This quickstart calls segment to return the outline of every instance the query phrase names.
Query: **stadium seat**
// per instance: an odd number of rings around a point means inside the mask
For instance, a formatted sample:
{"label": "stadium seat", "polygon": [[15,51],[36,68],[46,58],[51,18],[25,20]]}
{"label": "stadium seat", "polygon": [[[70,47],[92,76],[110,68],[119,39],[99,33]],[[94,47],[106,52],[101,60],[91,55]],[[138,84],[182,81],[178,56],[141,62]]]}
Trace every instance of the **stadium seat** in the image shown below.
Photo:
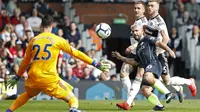
{"label": "stadium seat", "polygon": [[80,22],[79,16],[75,16],[74,19],[75,23],[79,24]]}
{"label": "stadium seat", "polygon": [[90,35],[88,31],[88,29],[86,29],[86,37],[90,37]]}
{"label": "stadium seat", "polygon": [[[84,24],[78,24],[78,28],[81,34],[82,31],[83,33],[84,28]],[[78,18],[79,18],[79,17],[78,16]]]}
{"label": "stadium seat", "polygon": [[75,13],[75,9],[73,8],[71,8],[70,11],[70,20],[74,20]]}
{"label": "stadium seat", "polygon": [[98,51],[97,50],[96,55],[97,59],[100,59],[102,56],[102,50]]}
{"label": "stadium seat", "polygon": [[72,7],[72,3],[69,1],[67,2],[65,2],[64,5],[64,15],[70,16],[70,8]]}
{"label": "stadium seat", "polygon": [[92,47],[92,38],[90,37],[86,37],[86,51],[90,50]]}
{"label": "stadium seat", "polygon": [[81,38],[83,47],[86,47],[86,38],[87,36],[86,31],[83,31],[81,34]]}

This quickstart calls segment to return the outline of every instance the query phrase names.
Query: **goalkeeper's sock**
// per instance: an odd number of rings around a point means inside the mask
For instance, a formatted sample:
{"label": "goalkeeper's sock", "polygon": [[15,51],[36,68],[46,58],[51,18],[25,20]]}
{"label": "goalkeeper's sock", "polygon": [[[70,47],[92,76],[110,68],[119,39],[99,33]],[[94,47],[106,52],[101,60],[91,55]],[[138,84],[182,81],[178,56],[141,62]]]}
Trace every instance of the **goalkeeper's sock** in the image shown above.
{"label": "goalkeeper's sock", "polygon": [[165,94],[170,93],[170,92],[166,87],[160,80],[156,79],[156,81],[153,86],[157,89],[162,93]]}
{"label": "goalkeeper's sock", "polygon": [[7,109],[6,112],[13,112],[9,109]]}
{"label": "goalkeeper's sock", "polygon": [[19,96],[9,108],[9,110],[13,111],[18,108],[24,105],[30,98],[31,97],[29,97],[27,92],[25,92]]}
{"label": "goalkeeper's sock", "polygon": [[78,108],[79,104],[78,103],[78,98],[77,100],[76,96],[74,96],[70,98],[68,102],[69,102],[69,104],[70,108],[75,107],[73,108]]}
{"label": "goalkeeper's sock", "polygon": [[147,98],[149,102],[155,106],[156,105],[163,107],[161,106],[163,106],[156,95],[152,93],[148,98]]}

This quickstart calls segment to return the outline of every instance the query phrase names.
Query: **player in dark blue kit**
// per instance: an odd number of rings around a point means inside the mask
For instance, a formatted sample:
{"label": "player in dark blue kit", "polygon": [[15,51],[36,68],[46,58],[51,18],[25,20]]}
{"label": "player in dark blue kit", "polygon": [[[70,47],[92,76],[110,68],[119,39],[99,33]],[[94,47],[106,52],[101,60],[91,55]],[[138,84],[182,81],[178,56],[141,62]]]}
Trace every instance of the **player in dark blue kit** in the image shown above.
{"label": "player in dark blue kit", "polygon": [[[174,90],[175,89],[178,96],[179,102],[182,103],[184,98],[183,88],[182,85],[187,85],[189,88],[193,97],[196,96],[197,90],[194,78],[187,79],[180,77],[175,76],[171,77],[169,72],[169,68],[167,59],[165,54],[165,50],[161,49],[158,46],[157,48],[157,52],[158,58],[162,66],[163,70],[161,76],[162,79],[164,84],[171,86]],[[170,40],[168,33],[167,26],[163,18],[160,16],[159,11],[160,0],[148,0],[147,12],[149,16],[149,19],[145,29],[145,33],[151,37],[159,38],[164,44],[168,44],[168,43]]]}
{"label": "player in dark blue kit", "polygon": [[[144,34],[143,27],[140,25],[138,25],[136,24],[131,27],[132,33],[133,34],[135,39],[139,42],[137,47],[136,50],[136,54],[137,58],[135,60],[133,59],[129,59],[122,56],[117,52],[112,52],[112,55],[118,59],[123,61],[124,62],[131,64],[135,66],[138,66],[144,69],[144,73],[143,77],[144,83],[142,87],[142,91],[144,96],[148,99],[148,101],[154,105],[154,110],[163,110],[164,108],[165,107],[161,104],[156,95],[151,92],[153,90],[151,86],[155,87],[156,88],[162,93],[166,95],[167,102],[168,104],[173,96],[170,92],[158,78],[161,75],[162,71],[162,67],[158,58],[156,54],[156,46],[158,46],[161,48],[162,48],[167,51],[170,55],[171,56],[175,58],[175,55],[173,51],[167,46],[159,40],[156,39],[158,38],[150,37]],[[131,109],[127,106],[126,102],[124,103],[120,103],[122,104],[117,106],[120,107],[124,108],[123,109],[127,110]]]}

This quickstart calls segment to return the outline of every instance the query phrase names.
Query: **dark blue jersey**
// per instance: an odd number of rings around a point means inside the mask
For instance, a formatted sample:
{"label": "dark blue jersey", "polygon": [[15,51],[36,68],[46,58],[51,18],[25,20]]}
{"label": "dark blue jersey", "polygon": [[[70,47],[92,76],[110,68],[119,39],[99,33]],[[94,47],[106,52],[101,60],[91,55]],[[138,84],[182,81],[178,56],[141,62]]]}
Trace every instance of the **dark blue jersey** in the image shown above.
{"label": "dark blue jersey", "polygon": [[141,67],[145,67],[147,66],[154,61],[157,61],[158,57],[157,59],[156,51],[156,47],[155,42],[158,40],[154,37],[151,37],[146,35],[146,36],[142,38],[138,44],[137,48],[136,49],[136,53],[137,59],[139,62]]}

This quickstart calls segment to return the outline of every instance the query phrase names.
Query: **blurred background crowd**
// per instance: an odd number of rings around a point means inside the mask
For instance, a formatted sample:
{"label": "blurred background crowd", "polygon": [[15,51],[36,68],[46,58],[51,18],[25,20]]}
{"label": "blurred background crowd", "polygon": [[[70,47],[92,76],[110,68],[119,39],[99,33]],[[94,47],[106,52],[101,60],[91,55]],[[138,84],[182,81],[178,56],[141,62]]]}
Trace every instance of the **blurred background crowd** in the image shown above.
{"label": "blurred background crowd", "polygon": [[[64,4],[64,11],[61,13],[49,7],[48,3],[55,2],[55,0],[0,0],[0,70],[0,99],[11,99],[16,97],[16,87],[13,89],[6,88],[6,82],[11,76],[16,74],[25,53],[26,48],[30,39],[40,33],[40,29],[41,19],[44,15],[49,14],[53,16],[55,20],[54,20],[52,33],[53,33],[67,40],[70,44],[72,46],[80,50],[85,53],[90,57],[96,60],[107,60],[112,66],[111,71],[104,73],[90,65],[88,65],[77,59],[61,51],[58,60],[57,69],[59,74],[63,79],[74,82],[77,82],[81,80],[102,81],[106,81],[110,80],[115,81],[119,81],[119,77],[118,72],[120,68],[110,59],[108,57],[105,51],[106,49],[106,40],[102,40],[95,34],[95,28],[98,23],[93,22],[88,25],[81,23],[78,16],[72,6],[73,3],[93,2],[116,3],[124,3],[133,4],[135,0],[65,0],[56,1]],[[200,0],[162,0],[162,4],[165,9],[165,16],[164,18],[167,25],[171,40],[169,46],[176,52],[177,58],[173,59],[169,58],[169,62],[171,75],[175,75],[188,78],[193,76],[199,79],[200,67],[200,36],[199,32],[200,18]],[[32,3],[32,11],[27,13],[18,3],[28,2]],[[23,76],[26,77],[27,73]],[[147,0],[142,1],[147,2]]]}

